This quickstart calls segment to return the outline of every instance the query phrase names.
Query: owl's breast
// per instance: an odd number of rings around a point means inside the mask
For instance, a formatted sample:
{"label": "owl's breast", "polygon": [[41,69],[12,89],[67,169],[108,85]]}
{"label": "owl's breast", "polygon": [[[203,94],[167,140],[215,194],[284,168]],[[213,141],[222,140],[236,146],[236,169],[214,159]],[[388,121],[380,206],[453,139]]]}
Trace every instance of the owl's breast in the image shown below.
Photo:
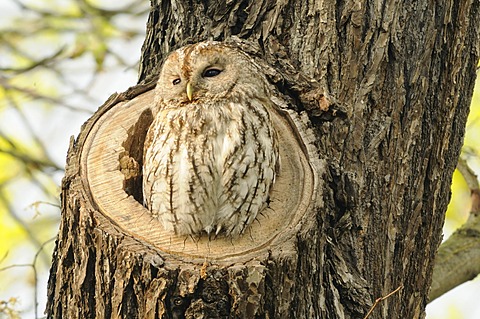
{"label": "owl's breast", "polygon": [[[165,109],[158,113],[149,131],[152,135],[151,144],[146,150],[144,185],[144,195],[153,214],[159,217],[167,227],[175,228],[175,233],[198,233],[203,230],[208,231],[225,229],[227,233],[237,233],[242,231],[246,224],[250,223],[264,205],[272,182],[277,154],[267,111],[261,101],[249,101],[249,103],[225,102],[192,103],[186,107]],[[175,222],[182,219],[183,223]]]}

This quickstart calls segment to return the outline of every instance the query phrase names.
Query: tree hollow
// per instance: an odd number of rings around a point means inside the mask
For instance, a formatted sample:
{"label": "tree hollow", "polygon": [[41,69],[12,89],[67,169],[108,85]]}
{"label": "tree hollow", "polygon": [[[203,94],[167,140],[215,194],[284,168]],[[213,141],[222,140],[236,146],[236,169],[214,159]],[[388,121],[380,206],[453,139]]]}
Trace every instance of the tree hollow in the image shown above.
{"label": "tree hollow", "polygon": [[269,250],[281,248],[287,240],[296,234],[302,219],[310,207],[315,187],[315,180],[304,145],[299,140],[297,131],[288,112],[277,109],[270,112],[274,126],[278,134],[280,149],[280,170],[270,196],[270,204],[246,230],[243,235],[233,238],[220,235],[215,238],[204,235],[197,237],[177,236],[165,230],[160,222],[152,217],[148,211],[141,203],[141,168],[145,133],[155,114],[153,99],[153,89],[125,101],[117,102],[97,120],[88,134],[81,154],[80,169],[82,180],[85,184],[86,196],[99,211],[126,233],[138,240],[142,240],[177,259],[184,261],[201,263],[207,260],[211,262],[228,264],[252,259],[256,256],[267,254]]}

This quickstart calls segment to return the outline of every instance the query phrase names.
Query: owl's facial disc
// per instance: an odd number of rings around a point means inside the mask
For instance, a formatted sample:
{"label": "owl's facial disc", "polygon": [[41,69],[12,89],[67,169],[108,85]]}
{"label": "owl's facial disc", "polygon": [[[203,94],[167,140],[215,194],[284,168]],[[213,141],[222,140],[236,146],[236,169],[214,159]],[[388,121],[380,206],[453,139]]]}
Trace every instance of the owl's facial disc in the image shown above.
{"label": "owl's facial disc", "polygon": [[208,43],[204,45],[188,46],[173,53],[166,59],[162,69],[157,87],[157,95],[159,99],[170,104],[183,105],[201,103],[207,101],[212,102],[230,98],[239,92],[235,87],[243,87],[250,86],[254,81],[243,65],[245,61],[244,57],[222,46],[218,46],[213,43]]}

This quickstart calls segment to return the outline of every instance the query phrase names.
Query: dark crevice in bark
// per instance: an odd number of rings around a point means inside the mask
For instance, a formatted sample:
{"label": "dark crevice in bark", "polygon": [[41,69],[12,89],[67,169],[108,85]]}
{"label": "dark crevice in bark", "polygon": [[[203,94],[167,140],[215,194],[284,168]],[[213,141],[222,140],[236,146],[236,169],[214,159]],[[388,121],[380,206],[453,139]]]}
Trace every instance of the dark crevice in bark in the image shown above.
{"label": "dark crevice in bark", "polygon": [[92,249],[88,249],[88,256],[85,274],[86,275],[83,283],[81,289],[82,292],[86,298],[86,303],[85,308],[87,316],[91,318],[95,317],[94,313],[96,308],[95,289],[96,285],[95,270],[95,266],[96,252]]}
{"label": "dark crevice in bark", "polygon": [[[293,254],[273,251],[267,256],[259,256],[259,262],[266,267],[254,274],[265,279],[248,286],[250,263],[217,277],[210,270],[193,284],[193,293],[186,288],[180,273],[194,262],[182,263],[150,245],[148,241],[116,228],[114,221],[102,216],[95,204],[87,203],[77,162],[88,132],[111,106],[104,107],[82,129],[82,133],[71,147],[62,192],[63,217],[50,277],[48,313],[51,318],[69,317],[85,308],[82,314],[93,317],[96,309],[102,314],[139,318],[150,308],[171,318],[182,318],[192,313],[236,317],[241,301],[252,317],[331,318],[362,318],[375,299],[385,295],[402,285],[402,291],[378,305],[370,318],[395,317],[404,318],[423,317],[435,252],[441,239],[441,228],[448,201],[451,178],[459,153],[478,60],[479,2],[446,3],[408,2],[353,2],[337,1],[303,2],[266,0],[258,2],[173,1],[153,0],[154,7],[148,21],[146,39],[143,49],[139,82],[154,83],[142,92],[152,89],[164,56],[181,45],[207,39],[228,40],[234,34],[247,41],[239,41],[257,61],[295,115],[310,119],[305,135],[316,135],[314,156],[320,157],[322,165],[313,168],[327,171],[319,175],[320,204],[315,216],[296,225],[292,248]],[[122,156],[131,157],[141,169],[145,127],[138,123],[123,146],[127,153]],[[125,182],[125,191],[141,203],[141,173]],[[250,287],[258,299],[246,306],[243,288],[250,294]],[[238,297],[230,289],[233,278],[242,284]],[[207,266],[217,270],[230,268],[213,264]],[[81,286],[84,294],[80,295],[71,288]],[[75,276],[78,270],[86,272],[85,277]],[[151,258],[152,263],[143,265],[143,258]],[[326,95],[331,103],[319,104]],[[119,97],[128,100],[129,93]],[[77,305],[65,301],[78,300]]]}
{"label": "dark crevice in bark", "polygon": [[[135,274],[138,270],[134,268],[129,275],[128,282],[124,289],[122,297],[122,313],[125,318],[138,318],[137,311],[138,307],[139,307],[137,298],[138,297],[135,291],[135,283],[134,278]],[[137,268],[137,266],[134,267]]]}

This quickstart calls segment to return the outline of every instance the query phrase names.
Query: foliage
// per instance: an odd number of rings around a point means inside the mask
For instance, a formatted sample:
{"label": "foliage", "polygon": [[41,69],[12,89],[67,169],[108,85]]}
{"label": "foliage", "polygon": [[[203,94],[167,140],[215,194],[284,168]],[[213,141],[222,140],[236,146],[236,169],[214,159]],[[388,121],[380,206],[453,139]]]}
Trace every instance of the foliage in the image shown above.
{"label": "foliage", "polygon": [[[0,154],[0,217],[2,221],[0,233],[0,287],[37,286],[37,272],[46,278],[53,246],[52,240],[44,249],[43,244],[55,236],[59,219],[59,191],[60,180],[64,173],[64,164],[69,135],[78,133],[80,124],[112,93],[108,83],[119,84],[111,78],[129,79],[127,86],[134,84],[142,40],[143,42],[149,2],[138,3],[134,0],[113,1],[73,0],[9,0],[0,4],[0,30]],[[10,290],[4,289],[0,296],[0,317],[16,318],[19,312],[14,309],[34,309],[37,302],[32,296],[33,292],[18,299],[9,295]]]}
{"label": "foliage", "polygon": [[[14,287],[19,283],[33,287],[37,287],[37,273],[46,277],[53,245],[47,241],[55,236],[59,219],[59,191],[69,134],[77,134],[81,123],[115,90],[121,90],[126,80],[115,82],[115,78],[134,79],[147,19],[148,1],[120,0],[9,0],[0,2],[0,102],[0,218],[2,222],[0,232],[0,287]],[[464,149],[462,155],[470,165],[480,171],[479,149],[480,131],[480,79],[477,86],[468,123]],[[447,227],[449,233],[468,218],[470,191],[457,171],[452,186],[453,197],[447,213]],[[0,318],[20,318],[20,309],[36,309],[37,299],[31,297],[36,291],[29,295],[33,303],[8,295],[11,291],[6,289],[0,297]],[[25,274],[29,269],[33,269],[33,274]]]}
{"label": "foliage", "polygon": [[16,304],[18,303],[18,299],[11,297],[8,301],[4,301],[0,300],[0,315],[2,315],[2,319],[4,317],[10,319],[18,319],[20,318],[19,313],[15,308]]}
{"label": "foliage", "polygon": [[[477,77],[475,89],[472,99],[471,107],[469,117],[467,122],[465,138],[461,156],[476,173],[480,175],[480,145],[478,141],[480,141],[480,78]],[[452,198],[448,207],[446,217],[446,223],[444,231],[447,235],[463,224],[467,219],[469,215],[471,206],[470,190],[462,176],[457,170],[454,174],[452,185]]]}

